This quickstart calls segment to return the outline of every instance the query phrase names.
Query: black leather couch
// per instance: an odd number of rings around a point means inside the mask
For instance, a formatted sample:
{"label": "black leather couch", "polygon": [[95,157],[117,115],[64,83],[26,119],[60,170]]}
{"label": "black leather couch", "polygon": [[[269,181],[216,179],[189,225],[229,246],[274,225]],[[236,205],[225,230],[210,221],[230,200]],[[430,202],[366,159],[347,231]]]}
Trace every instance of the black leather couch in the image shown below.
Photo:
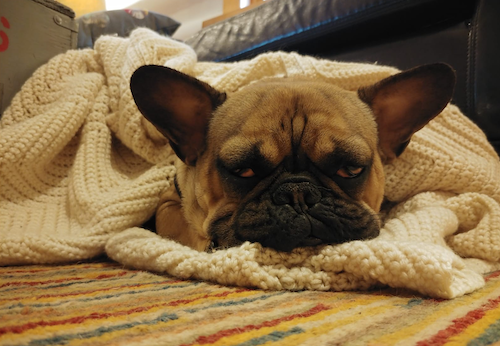
{"label": "black leather couch", "polygon": [[404,69],[422,64],[441,61],[448,63],[456,69],[458,80],[453,102],[459,106],[465,114],[482,128],[500,154],[500,0],[272,0],[257,8],[206,28],[187,40],[197,53],[200,60],[213,61],[234,61],[249,58],[265,51],[295,51],[324,58],[346,61],[375,62]]}

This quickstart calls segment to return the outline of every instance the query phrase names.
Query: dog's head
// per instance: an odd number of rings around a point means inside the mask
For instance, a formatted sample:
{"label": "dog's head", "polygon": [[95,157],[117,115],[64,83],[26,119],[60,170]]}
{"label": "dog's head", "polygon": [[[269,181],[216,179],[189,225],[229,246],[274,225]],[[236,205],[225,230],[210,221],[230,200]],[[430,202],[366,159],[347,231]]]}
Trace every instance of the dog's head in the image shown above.
{"label": "dog's head", "polygon": [[[222,247],[234,246],[245,241],[259,242],[263,245],[286,252],[298,247],[371,238],[379,235],[380,223],[378,215],[384,194],[384,179],[383,164],[399,156],[408,144],[412,135],[442,111],[451,98],[455,81],[454,71],[446,64],[432,64],[405,71],[354,92],[345,90],[324,82],[296,78],[268,79],[253,83],[227,96],[203,82],[174,70],[158,66],[142,66],[131,78],[131,89],[139,110],[169,141],[178,158],[176,184],[158,210],[157,227],[160,233],[203,251],[210,242]],[[185,220],[177,223],[181,211]]]}

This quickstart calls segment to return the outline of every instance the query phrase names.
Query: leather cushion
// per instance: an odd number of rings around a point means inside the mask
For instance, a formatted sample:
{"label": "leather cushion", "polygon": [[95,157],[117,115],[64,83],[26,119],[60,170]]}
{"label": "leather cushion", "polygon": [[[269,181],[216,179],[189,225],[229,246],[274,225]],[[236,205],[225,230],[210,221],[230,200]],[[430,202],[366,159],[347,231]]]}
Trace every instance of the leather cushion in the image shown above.
{"label": "leather cushion", "polygon": [[266,51],[303,49],[305,44],[313,54],[315,49],[322,49],[318,46],[314,47],[315,39],[327,37],[331,39],[330,48],[336,46],[342,49],[343,45],[372,39],[378,35],[393,33],[401,34],[416,27],[425,27],[437,22],[461,19],[473,8],[474,0],[464,0],[457,3],[455,0],[351,0],[347,1],[329,0],[273,0],[258,7],[226,20],[207,27],[185,41],[193,47],[202,61],[233,61],[251,57]]}

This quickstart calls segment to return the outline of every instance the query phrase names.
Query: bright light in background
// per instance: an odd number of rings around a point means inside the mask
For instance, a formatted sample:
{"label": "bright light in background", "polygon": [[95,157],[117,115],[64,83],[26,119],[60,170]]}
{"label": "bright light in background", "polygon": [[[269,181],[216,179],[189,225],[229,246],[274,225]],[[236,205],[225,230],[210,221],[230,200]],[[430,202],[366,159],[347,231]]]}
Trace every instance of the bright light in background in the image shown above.
{"label": "bright light in background", "polygon": [[250,5],[250,0],[240,0],[240,8],[244,8]]}
{"label": "bright light in background", "polygon": [[252,0],[239,0],[239,5],[240,9],[246,8],[252,4],[257,3],[264,2],[267,0],[256,0],[258,1]]}
{"label": "bright light in background", "polygon": [[126,8],[131,5],[137,2],[139,0],[105,0],[106,6],[106,10],[114,10]]}

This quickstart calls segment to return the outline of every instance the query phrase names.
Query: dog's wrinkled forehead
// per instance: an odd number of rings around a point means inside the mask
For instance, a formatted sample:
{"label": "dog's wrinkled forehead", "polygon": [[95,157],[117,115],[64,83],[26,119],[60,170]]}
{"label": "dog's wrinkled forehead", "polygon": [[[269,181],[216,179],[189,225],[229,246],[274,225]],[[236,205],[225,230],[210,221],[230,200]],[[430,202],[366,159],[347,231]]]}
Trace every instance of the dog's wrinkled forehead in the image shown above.
{"label": "dog's wrinkled forehead", "polygon": [[[327,84],[301,80],[282,79],[265,81],[253,84],[230,96],[224,105],[218,109],[211,125],[210,136],[217,145],[216,151],[221,159],[228,163],[235,160],[242,160],[246,157],[257,162],[263,162],[275,166],[282,162],[284,154],[292,154],[298,158],[305,156],[314,162],[329,160],[332,155],[339,157],[346,155],[362,164],[369,160],[376,149],[376,124],[368,107],[357,97],[356,93],[340,89]],[[235,167],[240,163],[234,162]]]}

